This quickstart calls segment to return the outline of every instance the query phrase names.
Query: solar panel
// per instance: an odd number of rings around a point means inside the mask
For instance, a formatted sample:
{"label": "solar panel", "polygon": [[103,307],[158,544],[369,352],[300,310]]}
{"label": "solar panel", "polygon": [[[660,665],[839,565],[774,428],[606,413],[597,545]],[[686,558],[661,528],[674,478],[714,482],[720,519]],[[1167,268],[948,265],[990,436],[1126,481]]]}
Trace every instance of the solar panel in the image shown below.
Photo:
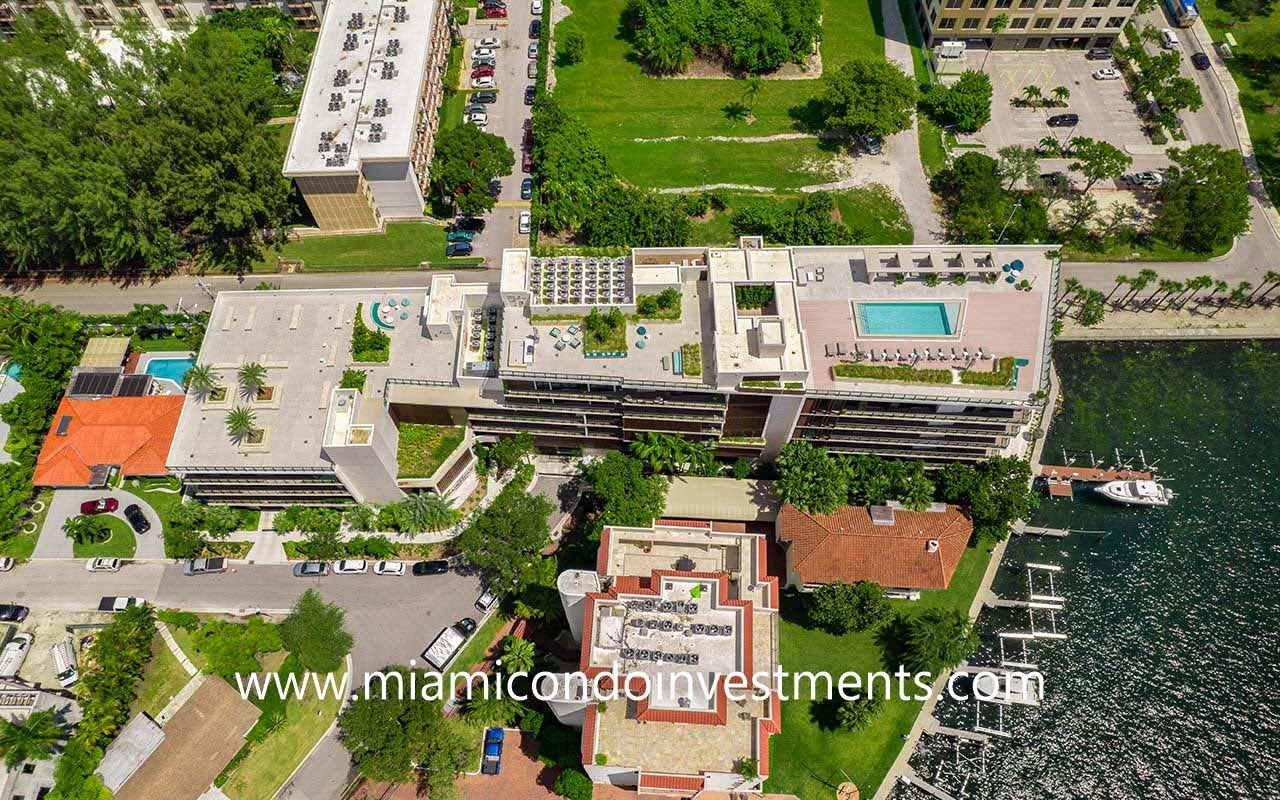
{"label": "solar panel", "polygon": [[60,417],[55,433],[56,436],[67,436],[67,431],[72,420],[72,416],[66,415]]}
{"label": "solar panel", "polygon": [[150,385],[151,376],[146,374],[131,374],[122,377],[116,392],[116,396],[132,397],[142,397],[146,395]]}
{"label": "solar panel", "polygon": [[80,372],[73,377],[69,393],[73,395],[99,395],[110,396],[114,394],[117,382],[119,378],[119,373],[112,372],[108,373],[98,372]]}

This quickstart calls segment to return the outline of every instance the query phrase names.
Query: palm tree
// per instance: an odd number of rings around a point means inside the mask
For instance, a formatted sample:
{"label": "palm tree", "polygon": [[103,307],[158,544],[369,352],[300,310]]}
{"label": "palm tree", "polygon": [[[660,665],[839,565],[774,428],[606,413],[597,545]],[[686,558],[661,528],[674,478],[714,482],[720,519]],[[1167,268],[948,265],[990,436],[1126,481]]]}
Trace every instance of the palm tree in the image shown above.
{"label": "palm tree", "polygon": [[282,16],[265,17],[259,24],[261,28],[268,51],[275,56],[280,65],[291,71],[296,71],[287,56],[287,46],[293,42],[293,23]]}
{"label": "palm tree", "polygon": [[28,714],[22,721],[0,720],[0,753],[3,753],[6,767],[11,770],[28,761],[39,761],[49,756],[56,744],[66,738],[63,730],[54,717],[53,708]]}
{"label": "palm tree", "polygon": [[405,503],[412,529],[412,533],[443,530],[456,522],[458,514],[442,496],[432,493],[417,493],[406,499]]}
{"label": "palm tree", "polygon": [[[1180,292],[1184,285],[1178,281],[1170,279],[1160,279],[1157,290],[1148,299],[1152,310],[1158,309],[1162,303],[1176,292]],[[1154,301],[1154,297],[1162,291],[1166,295],[1159,301]]]}
{"label": "palm tree", "polygon": [[1022,93],[1028,104],[1033,107],[1037,106],[1039,101],[1042,97],[1042,92],[1039,86],[1033,85],[1029,85],[1023,88]]}
{"label": "palm tree", "polygon": [[196,364],[189,369],[184,377],[184,381],[187,389],[200,395],[206,395],[214,389],[216,384],[216,376],[211,366],[206,364]]}
{"label": "palm tree", "polygon": [[1052,90],[1051,95],[1056,103],[1060,103],[1065,106],[1071,95],[1069,88],[1062,86],[1057,86]]}
{"label": "palm tree", "polygon": [[227,413],[226,424],[228,433],[235,440],[241,440],[248,436],[255,430],[256,416],[252,410],[244,407],[236,407]]}
{"label": "palm tree", "polygon": [[1043,137],[1038,143],[1039,148],[1049,154],[1063,155],[1063,144],[1054,136],[1050,134]]}
{"label": "palm tree", "polygon": [[[1065,303],[1068,309],[1074,302],[1075,296],[1083,287],[1079,280],[1072,278],[1068,278],[1064,283],[1064,293],[1059,299],[1058,303]],[[1055,305],[1055,314],[1058,310]]]}
{"label": "palm tree", "polygon": [[1267,286],[1265,290],[1255,298],[1251,292],[1250,299],[1251,303],[1263,300],[1266,296],[1280,284],[1280,272],[1269,270],[1265,274],[1263,280],[1255,291],[1255,293]]}
{"label": "palm tree", "polygon": [[688,472],[701,477],[710,477],[715,475],[718,470],[712,448],[705,442],[701,441],[689,442],[686,452],[686,461]]}
{"label": "palm tree", "polygon": [[1115,292],[1123,285],[1127,285],[1131,279],[1125,275],[1121,274],[1116,276],[1113,288],[1106,296],[1103,303],[1109,303]]}
{"label": "palm tree", "polygon": [[750,111],[753,109],[754,103],[763,89],[764,85],[764,80],[758,75],[753,75],[745,79],[742,100],[742,104]]}
{"label": "palm tree", "polygon": [[1245,305],[1249,299],[1249,291],[1253,285],[1247,281],[1241,281],[1232,292],[1231,296],[1232,306]]}
{"label": "palm tree", "polygon": [[1136,298],[1138,294],[1159,277],[1154,270],[1148,268],[1140,271],[1139,275],[1130,281],[1130,291],[1120,303],[1119,305],[1123,307]]}
{"label": "palm tree", "polygon": [[[1207,304],[1213,301],[1214,296],[1221,292],[1226,292],[1229,288],[1229,283],[1219,280],[1214,282],[1211,292],[1200,303]],[[1221,302],[1218,302],[1216,310],[1209,316],[1213,316],[1222,306]]]}
{"label": "palm tree", "polygon": [[1180,296],[1176,302],[1176,308],[1181,311],[1189,301],[1202,289],[1207,288],[1213,285],[1214,281],[1212,277],[1208,275],[1201,275],[1187,280],[1184,284],[1184,294]]}
{"label": "palm tree", "polygon": [[532,642],[513,636],[508,635],[504,640],[503,645],[502,665],[505,671],[509,674],[520,672],[532,672],[536,658],[536,649]]}
{"label": "palm tree", "polygon": [[266,367],[253,361],[242,365],[238,371],[238,380],[248,396],[255,396],[263,386],[266,378]]}
{"label": "palm tree", "polygon": [[109,530],[107,524],[101,518],[90,516],[77,515],[65,519],[62,528],[64,534],[78,544],[85,545],[102,541],[108,538]]}

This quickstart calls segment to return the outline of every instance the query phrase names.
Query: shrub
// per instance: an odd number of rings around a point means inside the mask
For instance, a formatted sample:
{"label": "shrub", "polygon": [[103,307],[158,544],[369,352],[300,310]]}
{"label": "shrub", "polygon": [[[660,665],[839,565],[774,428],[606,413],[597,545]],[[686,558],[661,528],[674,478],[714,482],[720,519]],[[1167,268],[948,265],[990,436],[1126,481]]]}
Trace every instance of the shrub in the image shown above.
{"label": "shrub", "polygon": [[200,621],[198,616],[191,612],[175,610],[163,610],[156,613],[157,619],[172,627],[190,631],[194,631],[199,627]]}
{"label": "shrub", "polygon": [[352,360],[361,363],[385,363],[389,360],[390,338],[386,333],[369,329],[364,323],[362,313],[362,304],[358,302],[352,332]]}
{"label": "shrub", "polygon": [[763,309],[774,302],[775,290],[772,284],[760,284],[756,285],[744,285],[735,287],[735,298],[736,306],[740,309]]}
{"label": "shrub", "polygon": [[340,388],[345,389],[355,389],[363,391],[366,383],[367,375],[367,371],[356,369],[347,369],[344,370]]}
{"label": "shrub", "polygon": [[809,595],[807,605],[809,618],[812,623],[833,633],[840,634],[864,630],[880,623],[889,614],[889,601],[885,598],[883,587],[872,581],[860,581],[854,584],[836,583],[822,586]]}
{"label": "shrub", "polygon": [[273,525],[275,530],[279,532],[301,531],[305,533],[335,533],[341,528],[342,512],[337,509],[294,505],[286,508],[275,515]]}
{"label": "shrub", "polygon": [[592,800],[594,785],[590,778],[579,768],[570,767],[563,770],[557,778],[552,789],[555,793],[570,800]]}
{"label": "shrub", "polygon": [[883,697],[869,696],[844,701],[837,710],[837,720],[840,727],[847,731],[856,731],[866,728],[883,706]]}
{"label": "shrub", "polygon": [[756,235],[764,237],[767,242],[795,245],[835,245],[854,244],[866,239],[865,235],[835,220],[835,199],[829,192],[813,192],[792,203],[778,200],[755,202],[742,208],[732,216],[731,225],[735,235]]}
{"label": "shrub", "polygon": [[750,462],[743,458],[739,458],[732,463],[730,467],[730,473],[733,478],[740,480],[746,479],[751,474],[751,467]]}
{"label": "shrub", "polygon": [[280,650],[283,646],[277,626],[267,622],[260,617],[251,617],[246,623],[239,624],[216,620],[206,623],[192,635],[193,647],[207,657],[206,673],[219,675],[235,686],[235,674],[246,675],[260,671],[261,667],[256,658],[258,654]]}
{"label": "shrub", "polygon": [[559,38],[556,53],[556,61],[559,66],[570,66],[582,61],[586,45],[586,40],[583,34],[577,31],[571,31]]}
{"label": "shrub", "polygon": [[279,626],[279,639],[288,650],[297,656],[304,670],[323,674],[332,672],[340,667],[346,655],[352,650],[353,638],[345,628],[345,612],[336,605],[325,603],[316,589],[308,589],[296,601],[290,614]]}
{"label": "shrub", "polygon": [[975,133],[991,120],[992,85],[988,74],[973,70],[966,70],[955,83],[948,86],[937,84],[931,85],[922,98],[922,104],[925,110],[935,121],[944,126],[951,126],[964,133]]}
{"label": "shrub", "polygon": [[634,43],[639,55],[652,70],[665,73],[681,72],[691,63],[695,52],[724,62],[733,69],[745,73],[771,72],[787,62],[802,63],[810,54],[821,33],[819,21],[822,5],[816,0],[778,0],[768,3],[745,4],[728,0],[705,0],[696,3],[685,0],[634,0],[626,10],[626,20],[636,27]]}

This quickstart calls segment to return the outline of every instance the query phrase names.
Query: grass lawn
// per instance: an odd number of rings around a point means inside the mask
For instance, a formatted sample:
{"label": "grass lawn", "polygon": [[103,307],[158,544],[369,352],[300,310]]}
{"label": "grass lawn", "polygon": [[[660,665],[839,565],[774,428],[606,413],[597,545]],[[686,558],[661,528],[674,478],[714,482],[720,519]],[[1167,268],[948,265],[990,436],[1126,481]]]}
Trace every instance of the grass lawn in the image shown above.
{"label": "grass lawn", "polygon": [[[192,638],[194,632],[170,624],[169,629],[179,647],[196,668],[202,672],[206,669],[208,662],[207,656],[195,648]],[[202,623],[217,615],[199,615]]]}
{"label": "grass lawn", "polygon": [[[946,152],[941,129],[923,113],[917,113],[919,155],[926,175],[930,177],[946,167]],[[898,0],[899,10],[905,25],[912,54],[914,74],[918,82],[923,85],[933,82],[933,76],[929,68],[927,56],[923,47],[923,38],[918,26],[913,5],[909,0]]]}
{"label": "grass lawn", "polygon": [[[10,557],[20,560],[29,559],[35,548],[43,525],[49,510],[53,489],[41,489],[36,494],[33,501],[43,503],[42,510],[32,515],[29,519],[23,520],[18,524],[18,531],[0,541],[0,556]],[[29,527],[34,521],[35,527],[35,533],[25,533],[21,530]]]}
{"label": "grass lawn", "polygon": [[462,443],[466,432],[462,426],[441,426],[407,423],[400,425],[397,458],[399,467],[398,478],[429,478],[445,460]]}
{"label": "grass lawn", "polygon": [[447,687],[449,677],[456,673],[468,672],[479,662],[484,659],[494,639],[506,621],[498,614],[494,612],[479,628],[456,657],[445,675],[445,684]]}
{"label": "grass lawn", "polygon": [[1230,243],[1224,245],[1207,254],[1189,251],[1159,239],[1144,239],[1116,238],[1112,237],[1101,247],[1066,244],[1062,246],[1062,260],[1074,262],[1118,262],[1130,261],[1134,262],[1157,261],[1203,261],[1226,253],[1230,247]]}
{"label": "grass lawn", "polygon": [[[770,776],[764,787],[767,792],[791,793],[803,800],[829,800],[846,774],[856,781],[862,797],[872,797],[904,744],[902,737],[908,732],[924,703],[890,698],[868,727],[858,732],[847,732],[833,725],[834,704],[792,698],[782,704],[782,733],[770,739]],[[868,673],[895,669],[884,662],[881,648],[871,631],[839,636],[804,627],[803,601],[794,592],[783,596],[780,626],[780,657],[785,671],[830,672],[834,677],[846,672]],[[918,602],[894,601],[893,609],[910,616],[930,608],[954,608],[967,613],[990,558],[990,544],[966,550],[946,592],[925,592]]]}
{"label": "grass lawn", "polygon": [[99,543],[85,545],[73,544],[73,557],[78,558],[112,557],[125,558],[130,558],[134,555],[136,548],[136,539],[133,531],[127,522],[115,517],[104,515],[100,518],[106,523],[111,532],[107,540]]}
{"label": "grass lawn", "polygon": [[[678,136],[763,136],[805,129],[797,117],[819,89],[815,80],[768,80],[752,106],[753,123],[730,117],[724,109],[743,101],[743,81],[662,79],[646,76],[634,59],[631,45],[620,33],[620,17],[627,0],[568,0],[573,13],[557,26],[557,38],[576,30],[588,42],[582,62],[569,67],[557,67],[555,93],[567,109],[591,128],[619,176],[636,185],[676,187],[718,182],[788,188],[821,181],[832,155],[812,139],[761,143],[689,141],[637,143],[632,139]],[[857,56],[884,58],[880,4],[875,0],[824,0],[821,50],[825,72]]]}
{"label": "grass lawn", "polygon": [[445,229],[441,226],[411,222],[387,223],[385,233],[318,237],[292,240],[269,252],[266,261],[254,266],[261,271],[274,271],[276,258],[303,260],[306,271],[345,271],[417,269],[420,262],[428,262],[432,268],[455,269],[479,265],[480,258],[446,258],[445,253]]}
{"label": "grass lawn", "polygon": [[[270,800],[329,728],[341,707],[341,693],[331,694],[323,699],[317,697],[311,685],[303,699],[267,698],[256,702],[265,712],[250,733],[245,748],[233,761],[234,766],[228,769],[222,791],[232,800]],[[302,673],[301,667],[292,655],[276,670],[283,674],[290,672]],[[345,666],[333,674],[339,683],[346,672]]]}
{"label": "grass lawn", "polygon": [[[912,231],[904,208],[896,196],[880,186],[864,186],[833,193],[842,221],[854,229],[867,233],[866,245],[909,244],[912,240]],[[733,212],[753,205],[776,201],[793,202],[801,197],[800,193],[770,193],[733,192],[728,194],[728,207],[722,212],[711,212],[704,220],[695,220],[691,245],[722,245],[736,242],[731,223]]]}
{"label": "grass lawn", "polygon": [[138,340],[133,348],[141,352],[183,352],[190,351],[191,347],[184,338],[174,337],[164,337],[151,339]]}
{"label": "grass lawn", "polygon": [[1275,81],[1280,66],[1280,7],[1272,6],[1270,12],[1233,25],[1231,17],[1218,9],[1214,0],[1204,0],[1199,5],[1203,19],[1215,41],[1221,41],[1229,31],[1238,44],[1233,49],[1234,57],[1226,61],[1240,90],[1240,100],[1265,184],[1273,202],[1280,205],[1280,82]]}
{"label": "grass lawn", "polygon": [[140,712],[147,712],[153,719],[160,713],[174,696],[188,683],[191,678],[165,644],[161,636],[157,634],[153,639],[151,646],[151,658],[147,665],[141,682],[138,687],[138,693],[130,707],[129,714],[133,716]]}

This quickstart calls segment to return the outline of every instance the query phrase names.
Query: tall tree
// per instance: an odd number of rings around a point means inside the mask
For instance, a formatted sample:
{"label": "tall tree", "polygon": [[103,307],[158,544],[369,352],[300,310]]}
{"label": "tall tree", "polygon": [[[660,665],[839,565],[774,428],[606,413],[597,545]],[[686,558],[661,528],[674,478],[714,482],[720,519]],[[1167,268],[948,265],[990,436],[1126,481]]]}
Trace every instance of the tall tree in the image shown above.
{"label": "tall tree", "polygon": [[1171,150],[1169,154],[1174,164],[1168,171],[1160,192],[1161,205],[1153,225],[1159,235],[1193,252],[1208,253],[1248,230],[1250,212],[1249,201],[1249,176],[1240,153],[1211,144],[1201,144],[1182,149]]}
{"label": "tall tree", "polygon": [[431,185],[434,193],[442,200],[457,206],[461,213],[469,215],[480,214],[493,208],[496,200],[490,189],[491,181],[510,174],[514,166],[514,154],[503,138],[483,131],[471,123],[444,129],[437,137],[436,153],[431,166]]}
{"label": "tall tree", "polygon": [[538,556],[551,540],[548,519],[553,507],[544,497],[509,490],[516,484],[511,484],[499,494],[498,498],[472,521],[456,540],[457,549],[466,561],[484,573],[490,587],[502,593],[519,590],[530,580],[532,572],[540,563]]}
{"label": "tall tree", "polygon": [[918,92],[914,79],[908,76],[896,64],[880,59],[856,58],[823,75],[823,101],[827,129],[886,137],[910,127],[913,113],[918,100]]}
{"label": "tall tree", "polygon": [[1008,145],[998,150],[1000,176],[1005,182],[1004,187],[1006,191],[1012,190],[1020,181],[1030,184],[1037,176],[1039,167],[1038,154],[1035,148],[1022,145]]}
{"label": "tall tree", "polygon": [[909,624],[908,644],[904,666],[913,673],[929,673],[935,677],[954,667],[977,650],[979,639],[969,619],[956,609],[929,609],[916,616]]}
{"label": "tall tree", "polygon": [[1100,180],[1119,177],[1132,163],[1132,158],[1109,142],[1097,141],[1087,137],[1074,137],[1071,141],[1072,149],[1076,160],[1070,165],[1070,169],[1081,172],[1086,178],[1085,192],[1087,192]]}
{"label": "tall tree", "polygon": [[285,648],[298,656],[302,667],[307,671],[323,674],[333,672],[341,666],[345,657],[350,651],[354,641],[352,635],[345,629],[345,613],[340,607],[325,602],[315,589],[307,589],[295,602],[290,614],[280,625],[280,636]]}
{"label": "tall tree", "polygon": [[66,734],[55,718],[53,709],[32,712],[24,719],[0,719],[0,754],[3,754],[5,766],[10,770],[14,770],[23,762],[43,760],[51,754],[55,745],[66,738]]}
{"label": "tall tree", "polygon": [[642,461],[612,450],[602,459],[581,466],[582,479],[590,489],[589,499],[605,525],[646,526],[663,513],[668,485],[666,479],[655,475],[645,476]]}
{"label": "tall tree", "polygon": [[776,485],[781,501],[795,506],[803,511],[812,513],[829,514],[845,503],[848,497],[848,484],[846,474],[839,463],[825,451],[804,440],[793,440],[783,447],[777,461],[779,476]]}

